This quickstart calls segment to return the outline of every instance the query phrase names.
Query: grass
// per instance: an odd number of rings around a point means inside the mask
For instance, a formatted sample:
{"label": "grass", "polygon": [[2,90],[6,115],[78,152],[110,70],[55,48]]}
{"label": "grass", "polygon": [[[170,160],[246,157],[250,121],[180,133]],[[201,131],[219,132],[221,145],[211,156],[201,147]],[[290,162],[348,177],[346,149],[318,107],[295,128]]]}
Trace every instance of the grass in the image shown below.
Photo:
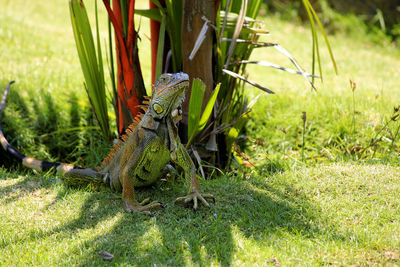
{"label": "grass", "polygon": [[104,249],[115,255],[113,264],[158,265],[186,265],[190,264],[209,265],[251,264],[264,265],[279,263],[283,265],[330,265],[367,265],[380,263],[398,264],[400,201],[398,197],[399,186],[397,176],[399,169],[388,166],[357,166],[345,164],[335,164],[310,167],[297,167],[280,173],[270,174],[265,167],[251,173],[239,172],[201,183],[203,190],[217,195],[217,203],[209,210],[202,208],[197,212],[174,206],[172,201],[176,196],[184,193],[184,188],[170,182],[159,184],[150,189],[140,190],[139,199],[150,195],[165,204],[165,209],[155,212],[153,217],[124,212],[119,195],[112,194],[107,189],[94,192],[72,189],[56,182],[50,177],[35,177],[2,171],[3,177],[0,188],[1,200],[1,264],[44,265],[96,265],[104,263],[96,253]]}
{"label": "grass", "polygon": [[[202,191],[216,195],[217,202],[209,210],[202,207],[197,213],[174,205],[173,200],[185,193],[184,185],[171,181],[159,183],[150,188],[138,190],[138,198],[152,197],[166,205],[151,217],[123,212],[121,197],[105,189],[79,189],[67,187],[51,174],[33,172],[18,168],[1,150],[0,160],[0,175],[0,265],[108,265],[97,253],[105,249],[116,256],[111,263],[117,265],[330,265],[400,265],[400,220],[398,140],[388,141],[399,125],[395,120],[379,135],[384,138],[361,158],[356,146],[365,147],[390,118],[399,98],[396,75],[400,65],[400,52],[397,48],[381,46],[369,41],[369,36],[338,34],[330,38],[341,75],[335,76],[326,50],[321,54],[325,63],[324,83],[318,83],[318,91],[313,93],[304,78],[260,67],[249,66],[249,77],[276,91],[276,95],[262,95],[254,109],[248,128],[244,151],[256,167],[250,168],[238,167],[216,179],[201,181]],[[16,79],[3,120],[6,134],[12,144],[28,154],[42,159],[67,161],[90,166],[98,165],[108,149],[94,129],[96,125],[89,110],[69,20],[67,1],[62,0],[45,3],[0,0],[3,11],[0,15],[0,85],[3,89],[9,80]],[[307,27],[283,21],[274,15],[263,19],[273,34],[264,39],[277,41],[294,55],[307,71],[311,65],[311,36]],[[287,59],[272,50],[255,50],[254,57],[290,66]],[[303,121],[301,117],[303,111],[307,112],[304,154],[305,161],[301,161]],[[146,86],[150,84],[150,60],[142,60]],[[150,59],[146,34],[142,34],[142,59]],[[354,94],[355,112],[349,78],[358,84]],[[260,92],[248,87],[249,98]],[[143,18],[140,28],[147,29],[147,23]]]}
{"label": "grass", "polygon": [[[309,160],[315,161],[359,159],[358,155],[351,155],[352,148],[359,146],[365,147],[375,135],[375,133],[392,115],[394,107],[398,106],[399,92],[395,81],[396,71],[400,66],[399,58],[400,52],[395,47],[374,45],[367,36],[360,36],[355,40],[352,35],[337,34],[330,39],[339,69],[339,75],[335,76],[333,68],[329,63],[329,55],[325,48],[321,56],[324,63],[324,83],[317,82],[318,92],[313,92],[303,77],[283,73],[267,76],[266,72],[274,74],[274,70],[266,70],[259,67],[249,66],[250,77],[257,81],[262,81],[267,87],[275,89],[276,95],[263,95],[258,103],[249,130],[255,138],[267,140],[268,153],[282,159],[293,154],[298,155],[301,146],[302,112],[307,112],[307,120],[306,143],[310,145],[306,150]],[[311,37],[308,29],[301,25],[291,24],[281,21],[274,17],[266,17],[265,24],[283,31],[273,31],[272,35],[264,39],[278,41],[291,52],[306,69],[311,69]],[[388,147],[384,140],[374,160],[398,164],[398,148]],[[264,53],[260,50],[256,50],[253,57],[258,60],[262,59],[290,66],[289,61],[274,51],[268,54]],[[387,130],[385,137],[390,139],[390,134],[396,131],[399,123],[393,123]],[[355,107],[355,113],[353,107],[353,94],[350,84],[350,79],[358,85],[354,93]],[[260,92],[250,88],[252,97]],[[355,130],[352,134],[354,112],[355,114]],[[397,145],[399,140],[394,141]]]}

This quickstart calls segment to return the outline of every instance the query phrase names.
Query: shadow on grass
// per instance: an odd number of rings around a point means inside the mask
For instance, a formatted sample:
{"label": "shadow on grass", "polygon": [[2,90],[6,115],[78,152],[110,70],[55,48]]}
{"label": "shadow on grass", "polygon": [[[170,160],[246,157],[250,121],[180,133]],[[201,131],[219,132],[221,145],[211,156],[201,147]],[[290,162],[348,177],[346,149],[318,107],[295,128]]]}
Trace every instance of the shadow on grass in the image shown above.
{"label": "shadow on grass", "polygon": [[2,186],[0,188],[0,204],[2,203],[6,204],[17,201],[28,194],[30,194],[39,189],[44,188],[49,188],[53,186],[57,181],[57,180],[44,177],[39,177],[35,176],[31,170],[21,170],[17,168],[11,167],[12,168],[7,170],[0,168],[0,181],[17,180],[16,182],[11,182],[10,185]]}
{"label": "shadow on grass", "polygon": [[[61,97],[65,99],[62,103],[54,101],[55,97],[51,93],[39,88],[36,92],[30,92],[29,97],[22,97],[19,91],[20,89],[18,84],[11,86],[4,111],[0,119],[3,132],[10,145],[28,156],[37,158],[42,160],[72,163],[95,165],[100,163],[105,144],[102,140],[99,131],[95,130],[96,123],[94,115],[90,107],[80,105],[79,97],[73,92],[67,94]],[[20,161],[16,160],[2,149],[0,149],[0,166],[15,167],[20,165]],[[89,154],[93,148],[100,157],[88,161],[80,156]],[[91,142],[94,138],[97,142]]]}
{"label": "shadow on grass", "polygon": [[[233,255],[237,248],[234,235],[238,232],[247,238],[262,242],[267,242],[269,237],[278,236],[283,232],[300,236],[305,239],[311,239],[328,234],[330,239],[341,240],[347,239],[334,232],[335,226],[331,226],[329,233],[324,232],[317,223],[322,216],[318,208],[308,201],[306,196],[292,189],[288,183],[271,183],[263,177],[251,177],[247,179],[236,176],[211,180],[201,183],[202,191],[214,194],[218,201],[209,208],[201,207],[197,212],[172,204],[175,198],[184,194],[186,190],[182,185],[169,182],[159,183],[151,188],[139,189],[137,195],[139,200],[149,196],[164,203],[164,209],[154,212],[154,217],[128,213],[123,210],[121,198],[109,191],[91,193],[84,202],[76,218],[64,224],[38,234],[36,230],[25,237],[34,236],[38,239],[56,235],[59,242],[67,242],[73,236],[79,236],[80,231],[95,228],[104,224],[108,219],[118,217],[118,220],[109,226],[106,233],[98,235],[83,242],[66,253],[72,255],[77,264],[84,266],[106,264],[97,253],[104,250],[114,254],[113,264],[131,263],[137,265],[171,265],[178,266],[187,265],[188,261],[198,265],[207,265],[216,261],[222,265],[227,266],[233,263]],[[60,191],[54,202],[61,201],[69,194],[74,194],[74,190],[65,189]]]}

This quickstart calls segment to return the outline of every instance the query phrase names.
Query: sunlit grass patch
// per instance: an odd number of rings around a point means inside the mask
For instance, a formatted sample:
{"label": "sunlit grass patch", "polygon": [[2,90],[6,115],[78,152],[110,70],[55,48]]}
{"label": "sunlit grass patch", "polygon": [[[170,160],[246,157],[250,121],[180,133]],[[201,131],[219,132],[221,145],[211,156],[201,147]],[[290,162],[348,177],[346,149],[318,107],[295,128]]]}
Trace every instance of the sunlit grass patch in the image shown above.
{"label": "sunlit grass patch", "polygon": [[[0,168],[0,265],[41,265],[60,266],[83,265],[109,265],[97,254],[104,249],[115,256],[110,264],[121,265],[267,265],[399,265],[400,221],[398,138],[393,145],[383,138],[375,155],[371,153],[360,160],[357,156],[357,146],[365,147],[391,116],[399,98],[397,73],[400,68],[400,55],[397,49],[381,46],[340,33],[330,38],[339,68],[339,75],[335,76],[330,65],[326,65],[323,84],[317,81],[317,92],[312,92],[304,78],[275,70],[248,66],[249,77],[275,91],[276,95],[262,95],[254,108],[245,135],[241,137],[242,150],[255,167],[247,168],[234,165],[232,170],[217,178],[200,182],[201,190],[216,195],[216,203],[195,212],[173,204],[175,198],[183,195],[186,189],[180,182],[167,181],[138,191],[138,200],[150,197],[164,203],[164,209],[156,210],[153,217],[124,212],[121,196],[105,188],[91,189],[68,188],[53,175],[29,171],[11,165],[13,161],[0,152],[0,163],[7,167]],[[107,144],[101,143],[86,97],[69,21],[66,1],[60,0],[45,4],[32,1],[0,1],[5,11],[0,13],[0,87],[4,87],[9,80],[16,79],[2,121],[9,141],[24,153],[44,159],[75,162],[93,168],[108,151]],[[264,19],[272,34],[265,39],[279,42],[293,55],[306,71],[310,71],[311,42],[308,27],[289,23],[272,16]],[[264,54],[255,50],[255,59],[272,61],[290,67],[290,61],[274,52]],[[301,161],[303,111],[307,112],[304,154],[306,159]],[[383,133],[382,137],[390,138],[400,124],[396,120]],[[142,35],[143,58],[149,58],[147,33]],[[251,100],[260,92],[256,89],[246,88]],[[354,92],[355,108],[349,79],[358,84]],[[326,50],[322,55],[323,62],[329,62]],[[149,69],[150,59],[142,68]],[[148,27],[143,19],[141,29]],[[150,85],[150,76],[148,71],[146,81]]]}

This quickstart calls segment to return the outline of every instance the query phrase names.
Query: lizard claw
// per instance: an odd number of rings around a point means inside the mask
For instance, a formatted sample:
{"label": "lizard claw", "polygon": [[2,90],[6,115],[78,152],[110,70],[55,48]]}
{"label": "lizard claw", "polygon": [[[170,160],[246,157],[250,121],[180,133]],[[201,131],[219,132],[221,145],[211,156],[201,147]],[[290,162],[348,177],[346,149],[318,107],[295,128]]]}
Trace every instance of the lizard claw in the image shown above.
{"label": "lizard claw", "polygon": [[145,199],[141,202],[140,203],[141,206],[148,204],[150,202],[150,198],[147,198]]}
{"label": "lizard claw", "polygon": [[125,209],[130,212],[139,212],[146,215],[151,215],[151,214],[150,210],[153,209],[158,208],[162,208],[163,206],[160,202],[154,201],[150,203],[150,198],[148,198],[139,203],[132,203],[134,204],[129,203],[125,203]]}
{"label": "lizard claw", "polygon": [[152,214],[150,211],[146,210],[142,211],[139,212],[144,215],[151,216]]}
{"label": "lizard claw", "polygon": [[193,209],[196,210],[198,206],[198,200],[200,200],[206,207],[210,207],[210,206],[206,200],[206,198],[209,198],[213,200],[214,203],[215,201],[215,199],[213,195],[209,194],[201,194],[197,191],[195,191],[184,197],[180,197],[175,200],[175,204],[182,203],[185,207],[189,207],[188,206],[191,201],[193,201]]}

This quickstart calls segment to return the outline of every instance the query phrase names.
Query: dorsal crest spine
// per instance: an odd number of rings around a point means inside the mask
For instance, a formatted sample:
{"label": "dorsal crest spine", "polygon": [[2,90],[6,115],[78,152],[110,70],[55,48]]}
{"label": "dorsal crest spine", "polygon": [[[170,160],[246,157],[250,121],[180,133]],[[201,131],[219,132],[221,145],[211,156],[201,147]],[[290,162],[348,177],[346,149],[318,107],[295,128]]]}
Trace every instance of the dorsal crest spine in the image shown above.
{"label": "dorsal crest spine", "polygon": [[138,107],[142,110],[135,117],[132,122],[125,131],[125,134],[121,135],[117,142],[117,143],[114,144],[106,158],[103,160],[101,165],[104,167],[108,165],[112,160],[117,152],[118,152],[120,148],[124,146],[125,142],[133,132],[144,116],[150,102],[148,101],[152,98],[148,96],[144,96],[145,100],[142,105],[138,105]]}

